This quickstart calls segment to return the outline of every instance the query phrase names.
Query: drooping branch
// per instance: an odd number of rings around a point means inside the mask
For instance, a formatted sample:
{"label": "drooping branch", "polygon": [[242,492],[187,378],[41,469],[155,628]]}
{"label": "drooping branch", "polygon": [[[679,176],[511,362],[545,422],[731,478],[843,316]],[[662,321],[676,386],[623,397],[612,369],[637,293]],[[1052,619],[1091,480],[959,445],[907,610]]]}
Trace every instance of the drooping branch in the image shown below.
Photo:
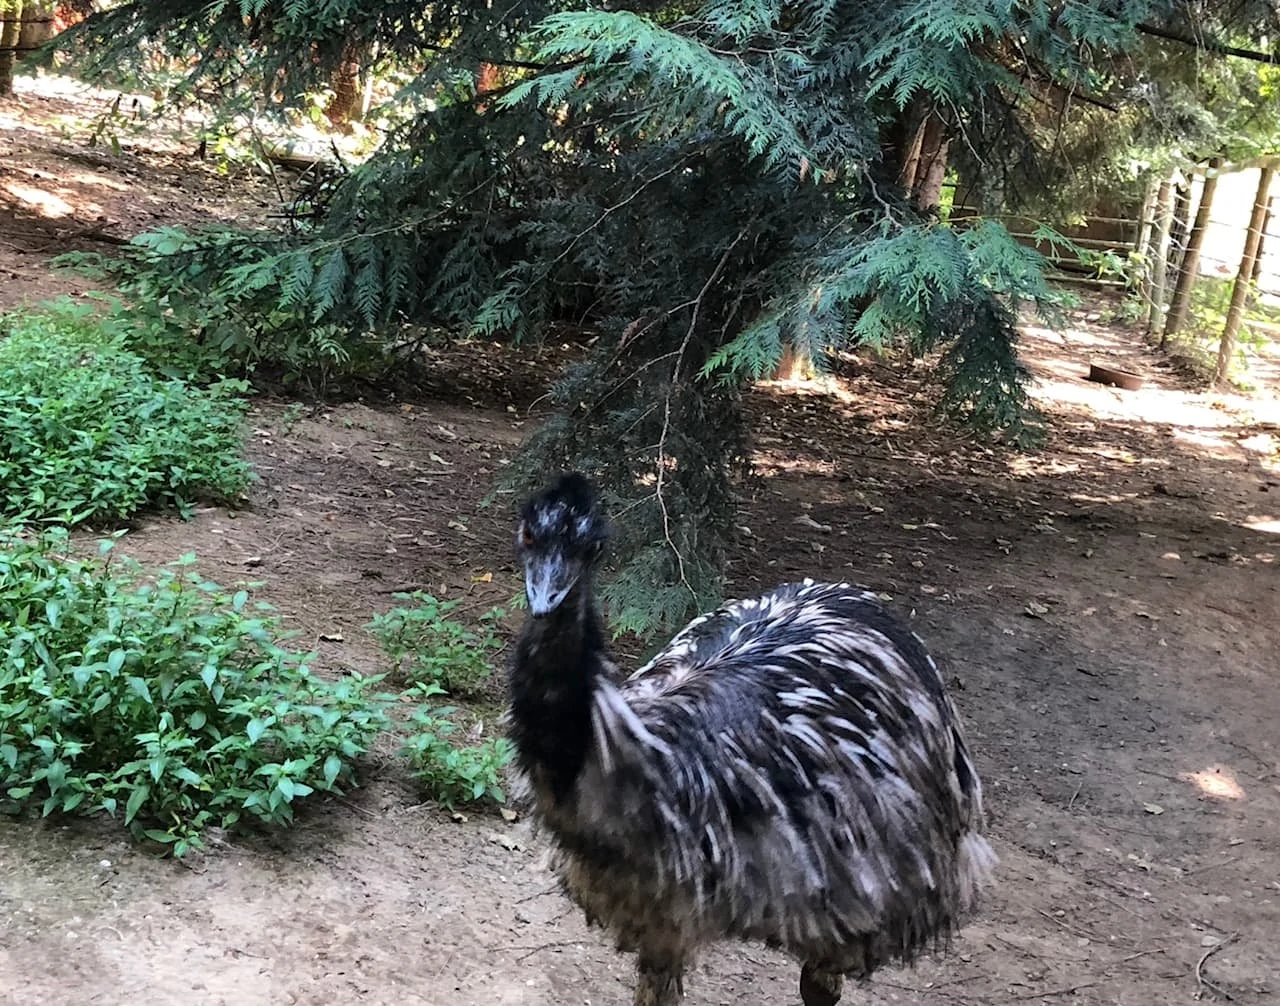
{"label": "drooping branch", "polygon": [[1231,46],[1211,39],[1188,36],[1146,23],[1136,25],[1138,32],[1209,52],[1242,58],[1271,65],[1280,65],[1280,54],[1270,53]]}

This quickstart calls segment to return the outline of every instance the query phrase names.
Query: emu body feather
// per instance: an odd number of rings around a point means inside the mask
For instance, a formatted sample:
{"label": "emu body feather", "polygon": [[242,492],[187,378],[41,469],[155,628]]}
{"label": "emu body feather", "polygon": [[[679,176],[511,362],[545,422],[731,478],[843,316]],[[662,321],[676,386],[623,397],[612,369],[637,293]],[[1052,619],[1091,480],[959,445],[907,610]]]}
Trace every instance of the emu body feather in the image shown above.
{"label": "emu body feather", "polygon": [[943,944],[973,908],[995,862],[984,837],[981,786],[956,716],[934,663],[918,639],[868,594],[843,584],[794,583],[696,619],[647,665],[622,681],[607,660],[587,574],[558,609],[526,622],[511,669],[511,730],[519,767],[566,892],[594,923],[609,929],[620,949],[640,954],[636,1004],[674,1002],[683,969],[699,947],[725,937],[755,940],[784,949],[806,965],[805,1003],[834,1003],[840,990],[813,991],[823,976],[868,975],[877,967]]}

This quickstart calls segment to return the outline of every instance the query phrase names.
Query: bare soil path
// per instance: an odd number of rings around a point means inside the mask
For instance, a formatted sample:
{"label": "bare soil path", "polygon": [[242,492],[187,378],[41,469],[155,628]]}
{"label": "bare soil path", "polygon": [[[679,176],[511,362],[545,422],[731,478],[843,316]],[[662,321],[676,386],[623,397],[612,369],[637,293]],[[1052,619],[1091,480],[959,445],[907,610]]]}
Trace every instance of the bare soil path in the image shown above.
{"label": "bare soil path", "polygon": [[[749,396],[758,475],[745,484],[731,590],[739,595],[800,575],[849,579],[889,595],[934,649],[952,682],[987,784],[1001,885],[949,956],[883,975],[845,1001],[963,1006],[1028,1003],[1141,1006],[1217,999],[1259,1004],[1280,998],[1280,669],[1275,632],[1280,613],[1280,421],[1273,389],[1245,400],[1190,391],[1130,334],[1079,311],[1061,334],[1028,326],[1025,349],[1053,428],[1044,448],[1023,456],[973,447],[932,421],[918,372],[865,364],[827,386],[762,386]],[[316,809],[288,834],[219,844],[183,863],[153,859],[110,822],[0,820],[0,1004],[32,1004],[580,1004],[628,1002],[629,969],[553,890],[524,824],[481,813],[461,822],[420,801],[389,754],[374,760],[364,789]],[[298,409],[270,399],[256,402],[246,445],[261,477],[247,510],[203,509],[191,523],[150,518],[123,540],[127,552],[157,565],[194,550],[205,575],[225,583],[255,579],[329,673],[376,667],[376,650],[360,627],[401,589],[423,586],[479,612],[519,591],[508,543],[512,501],[479,504],[491,477],[538,417],[535,401],[561,350],[552,348],[534,366],[495,347],[473,346],[438,361],[450,398]],[[120,237],[159,221],[252,216],[257,198],[200,176],[205,205],[172,212],[179,175],[164,148],[131,141],[86,175],[77,160],[93,98],[26,93],[0,107],[0,306],[78,289],[46,266],[60,224],[31,201],[33,187],[57,195],[76,218],[95,199]],[[794,968],[762,948],[730,946],[712,952],[687,982],[689,1005],[797,1003]],[[1151,377],[1142,392],[1119,392],[1083,381],[1090,359],[1137,366]],[[66,112],[66,136],[41,125]]]}

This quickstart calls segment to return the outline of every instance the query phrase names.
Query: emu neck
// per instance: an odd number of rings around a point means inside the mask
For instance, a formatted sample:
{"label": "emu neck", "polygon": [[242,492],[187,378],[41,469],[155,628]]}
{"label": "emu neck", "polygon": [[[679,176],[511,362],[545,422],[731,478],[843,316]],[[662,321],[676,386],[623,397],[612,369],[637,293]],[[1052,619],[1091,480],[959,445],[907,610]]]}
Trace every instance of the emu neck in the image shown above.
{"label": "emu neck", "polygon": [[519,638],[509,680],[511,704],[511,736],[521,768],[529,775],[538,790],[547,790],[558,803],[573,790],[592,742],[591,711],[592,697],[605,660],[604,634],[587,584],[582,584],[550,615],[527,618]]}

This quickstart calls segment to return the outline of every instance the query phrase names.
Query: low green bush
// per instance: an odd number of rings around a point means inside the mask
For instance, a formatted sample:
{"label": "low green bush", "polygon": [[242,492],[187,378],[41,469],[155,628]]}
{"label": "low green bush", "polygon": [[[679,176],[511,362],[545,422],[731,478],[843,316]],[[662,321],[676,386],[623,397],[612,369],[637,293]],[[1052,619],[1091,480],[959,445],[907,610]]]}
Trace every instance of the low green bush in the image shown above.
{"label": "low green bush", "polygon": [[[489,801],[503,804],[505,797],[502,784],[503,769],[511,760],[514,751],[506,737],[487,738],[475,744],[459,746],[452,741],[461,728],[453,718],[459,710],[452,706],[434,707],[422,704],[410,718],[410,732],[401,749],[419,783],[432,798],[448,809],[463,805]],[[437,685],[419,685],[410,690],[411,696],[424,704],[443,692]]]}
{"label": "low green bush", "polygon": [[353,782],[356,762],[387,724],[386,701],[371,692],[380,679],[350,676],[333,683],[313,676],[306,656],[283,649],[279,622],[264,604],[250,602],[247,590],[226,591],[196,575],[189,555],[148,580],[135,562],[112,556],[109,541],[97,559],[69,556],[65,531],[56,530],[37,535],[0,531],[0,766],[4,779],[0,807],[14,813],[38,807],[40,814],[119,812],[134,835],[167,844],[177,856],[197,846],[208,827],[234,828],[253,821],[268,825],[289,825],[297,802],[316,792],[338,792]]}
{"label": "low green bush", "polygon": [[367,627],[391,661],[390,679],[410,685],[434,685],[453,698],[472,698],[483,694],[492,676],[491,657],[503,644],[494,631],[495,623],[506,613],[495,607],[479,617],[483,627],[479,634],[449,616],[458,606],[459,601],[442,601],[422,591],[394,594],[397,600],[411,602],[374,617]]}
{"label": "low green bush", "polygon": [[92,308],[62,300],[38,312],[10,315],[0,320],[0,515],[16,521],[70,524],[124,519],[147,507],[173,507],[187,515],[196,499],[233,503],[241,497],[250,479],[250,468],[242,456],[243,382],[221,381],[204,388],[157,376],[141,358],[115,343]]}

